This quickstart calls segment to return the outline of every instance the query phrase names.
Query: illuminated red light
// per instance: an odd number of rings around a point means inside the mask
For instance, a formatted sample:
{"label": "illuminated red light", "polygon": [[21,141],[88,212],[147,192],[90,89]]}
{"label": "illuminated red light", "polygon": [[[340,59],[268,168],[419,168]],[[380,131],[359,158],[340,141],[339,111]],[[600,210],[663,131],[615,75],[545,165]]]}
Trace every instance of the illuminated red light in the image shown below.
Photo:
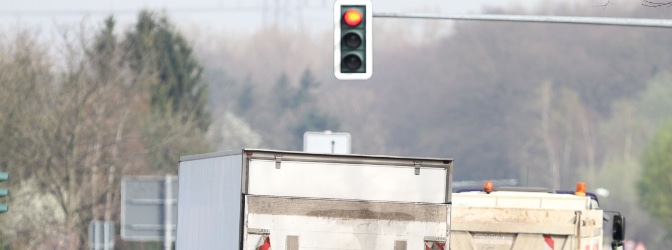
{"label": "illuminated red light", "polygon": [[345,12],[343,16],[344,21],[348,26],[355,27],[361,24],[363,18],[361,12],[358,12],[360,11],[354,9],[350,9]]}

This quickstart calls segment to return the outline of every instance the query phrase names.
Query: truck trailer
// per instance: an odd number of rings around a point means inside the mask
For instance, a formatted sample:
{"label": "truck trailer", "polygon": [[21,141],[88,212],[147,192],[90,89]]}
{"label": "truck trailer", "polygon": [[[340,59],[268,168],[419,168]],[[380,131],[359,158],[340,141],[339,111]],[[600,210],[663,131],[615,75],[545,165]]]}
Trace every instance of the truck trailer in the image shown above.
{"label": "truck trailer", "polygon": [[294,250],[303,249],[384,250],[425,249],[446,249],[450,243],[452,159],[424,158],[385,156],[324,154],[256,149],[244,149],[232,151],[180,157],[176,250],[197,249],[254,250],[281,249]]}
{"label": "truck trailer", "polygon": [[450,249],[466,250],[514,250],[535,249],[558,250],[602,250],[604,246],[603,241],[603,220],[609,220],[613,225],[613,246],[621,247],[625,228],[625,218],[618,213],[611,218],[604,217],[604,212],[599,206],[597,198],[594,194],[586,193],[585,184],[579,182],[576,191],[560,191],[540,188],[506,187],[495,189],[490,182],[486,182],[482,190],[466,190],[453,193],[453,199]]}

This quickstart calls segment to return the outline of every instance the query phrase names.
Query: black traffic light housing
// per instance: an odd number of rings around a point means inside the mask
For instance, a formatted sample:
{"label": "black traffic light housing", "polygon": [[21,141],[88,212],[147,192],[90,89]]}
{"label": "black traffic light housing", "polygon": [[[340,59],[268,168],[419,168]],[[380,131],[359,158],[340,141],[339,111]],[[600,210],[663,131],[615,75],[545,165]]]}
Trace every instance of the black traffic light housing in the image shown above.
{"label": "black traffic light housing", "polygon": [[362,80],[369,79],[372,75],[372,5],[370,0],[336,0],[334,4],[334,74],[337,79],[346,80]]}
{"label": "black traffic light housing", "polygon": [[623,217],[620,213],[613,216],[613,226],[612,239],[615,241],[623,241],[625,237],[625,233],[626,223],[624,215]]}
{"label": "black traffic light housing", "polygon": [[[9,173],[7,172],[0,172],[0,182],[4,182],[9,180]],[[5,203],[0,203],[0,213],[4,213],[8,211],[9,209],[9,205]],[[5,197],[9,195],[9,189],[7,188],[0,188],[0,198]]]}

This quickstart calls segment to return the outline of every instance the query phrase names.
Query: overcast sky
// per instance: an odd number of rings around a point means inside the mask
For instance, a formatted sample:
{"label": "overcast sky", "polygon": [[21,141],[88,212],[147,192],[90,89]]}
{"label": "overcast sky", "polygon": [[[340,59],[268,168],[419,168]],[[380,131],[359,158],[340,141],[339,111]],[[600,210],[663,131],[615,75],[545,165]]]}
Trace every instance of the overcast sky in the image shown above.
{"label": "overcast sky", "polygon": [[[5,28],[13,26],[19,23],[23,25],[37,25],[48,28],[55,24],[70,24],[88,20],[92,23],[98,23],[107,16],[113,13],[122,26],[134,22],[139,9],[147,8],[154,10],[165,10],[174,22],[183,27],[196,26],[236,32],[251,32],[265,25],[279,25],[292,28],[303,27],[313,30],[326,30],[332,28],[332,18],[333,0],[57,0],[17,0],[6,1],[12,4],[2,4],[0,8],[0,24]],[[520,6],[532,8],[537,4],[546,4],[562,1],[560,0],[385,0],[374,0],[373,4],[375,12],[431,12],[454,13],[477,13],[485,6]],[[578,0],[565,0],[561,2],[578,2]],[[580,2],[595,1],[600,0],[586,0]]]}

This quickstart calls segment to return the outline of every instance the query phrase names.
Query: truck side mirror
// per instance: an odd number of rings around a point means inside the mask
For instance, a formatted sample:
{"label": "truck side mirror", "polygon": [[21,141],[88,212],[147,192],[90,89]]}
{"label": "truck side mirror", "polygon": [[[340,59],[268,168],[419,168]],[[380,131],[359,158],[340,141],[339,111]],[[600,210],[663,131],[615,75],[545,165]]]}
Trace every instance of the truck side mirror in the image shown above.
{"label": "truck side mirror", "polygon": [[625,234],[626,222],[625,217],[620,214],[616,214],[613,218],[613,232],[612,237],[613,241],[623,241],[624,239]]}

